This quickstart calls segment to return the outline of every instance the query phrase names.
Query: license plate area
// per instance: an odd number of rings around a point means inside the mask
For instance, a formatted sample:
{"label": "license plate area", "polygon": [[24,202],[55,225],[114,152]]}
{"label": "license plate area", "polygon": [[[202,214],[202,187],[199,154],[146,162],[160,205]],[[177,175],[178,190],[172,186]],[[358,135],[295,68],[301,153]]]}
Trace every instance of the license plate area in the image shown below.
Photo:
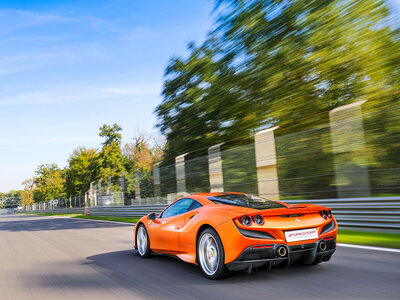
{"label": "license plate area", "polygon": [[291,242],[307,240],[316,239],[318,238],[318,232],[316,228],[311,228],[307,229],[295,230],[289,231],[285,231],[285,234],[286,242]]}

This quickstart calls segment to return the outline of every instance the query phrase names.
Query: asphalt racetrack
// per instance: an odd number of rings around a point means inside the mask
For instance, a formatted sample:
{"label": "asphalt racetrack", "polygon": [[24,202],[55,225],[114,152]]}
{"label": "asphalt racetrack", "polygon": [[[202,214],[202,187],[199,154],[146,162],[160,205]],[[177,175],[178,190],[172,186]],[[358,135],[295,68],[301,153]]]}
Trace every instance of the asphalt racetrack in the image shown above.
{"label": "asphalt racetrack", "polygon": [[202,276],[197,266],[185,263],[171,257],[157,256],[147,259],[142,259],[132,250],[133,226],[128,225],[58,217],[49,217],[22,215],[0,215],[0,299],[7,299],[400,299],[400,254],[380,251],[339,247],[330,262],[314,266],[293,266],[289,268],[275,268],[269,271],[260,270],[251,274],[237,273],[232,277],[216,281],[208,280]]}

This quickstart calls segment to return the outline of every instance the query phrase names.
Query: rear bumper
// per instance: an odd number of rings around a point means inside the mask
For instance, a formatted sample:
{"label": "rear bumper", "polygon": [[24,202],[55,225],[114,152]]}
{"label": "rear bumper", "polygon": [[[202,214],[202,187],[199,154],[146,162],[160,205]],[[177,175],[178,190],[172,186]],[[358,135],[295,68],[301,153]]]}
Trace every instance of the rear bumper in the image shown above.
{"label": "rear bumper", "polygon": [[[251,269],[265,266],[269,268],[278,265],[288,266],[297,262],[301,262],[305,264],[311,264],[315,262],[328,261],[336,249],[335,237],[327,237],[329,238],[320,239],[316,242],[291,246],[284,244],[259,245],[246,248],[237,258],[237,259],[227,264],[226,265],[229,270],[234,271],[241,271],[246,270],[251,271]],[[282,257],[278,255],[277,250],[280,247],[285,247],[287,251],[285,256]],[[323,240],[327,246],[325,251],[320,250],[318,246]]]}

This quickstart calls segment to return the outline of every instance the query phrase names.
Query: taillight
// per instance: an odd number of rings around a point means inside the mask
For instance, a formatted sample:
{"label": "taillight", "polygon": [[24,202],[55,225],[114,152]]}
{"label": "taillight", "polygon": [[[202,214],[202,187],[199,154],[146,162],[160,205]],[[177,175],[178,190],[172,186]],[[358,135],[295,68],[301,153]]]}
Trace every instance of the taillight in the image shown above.
{"label": "taillight", "polygon": [[245,226],[250,226],[252,224],[252,220],[250,216],[246,215],[243,216],[238,219],[241,224]]}
{"label": "taillight", "polygon": [[262,215],[258,214],[258,215],[253,216],[253,222],[260,226],[264,224],[264,219]]}
{"label": "taillight", "polygon": [[332,214],[330,209],[328,210],[324,210],[320,212],[320,215],[325,219],[329,218],[332,219]]}

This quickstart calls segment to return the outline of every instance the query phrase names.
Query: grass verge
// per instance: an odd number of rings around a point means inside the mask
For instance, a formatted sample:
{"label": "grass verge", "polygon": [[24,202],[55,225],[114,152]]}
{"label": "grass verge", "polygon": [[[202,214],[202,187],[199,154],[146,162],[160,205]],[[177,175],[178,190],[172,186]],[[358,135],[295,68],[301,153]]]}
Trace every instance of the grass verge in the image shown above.
{"label": "grass verge", "polygon": [[15,213],[17,214],[30,215],[34,215],[51,216],[71,216],[69,217],[79,216],[83,214],[78,214],[74,213],[66,214],[48,213],[31,213],[19,212]]}
{"label": "grass verge", "polygon": [[372,246],[382,247],[395,248],[400,249],[400,234],[394,233],[372,232],[359,231],[351,230],[344,230],[340,229],[338,232],[337,241],[340,243],[352,244]]}
{"label": "grass verge", "polygon": [[138,218],[122,217],[118,217],[100,216],[81,215],[78,215],[73,217],[74,218],[85,219],[102,220],[111,221],[122,222],[135,223],[140,219]]}

